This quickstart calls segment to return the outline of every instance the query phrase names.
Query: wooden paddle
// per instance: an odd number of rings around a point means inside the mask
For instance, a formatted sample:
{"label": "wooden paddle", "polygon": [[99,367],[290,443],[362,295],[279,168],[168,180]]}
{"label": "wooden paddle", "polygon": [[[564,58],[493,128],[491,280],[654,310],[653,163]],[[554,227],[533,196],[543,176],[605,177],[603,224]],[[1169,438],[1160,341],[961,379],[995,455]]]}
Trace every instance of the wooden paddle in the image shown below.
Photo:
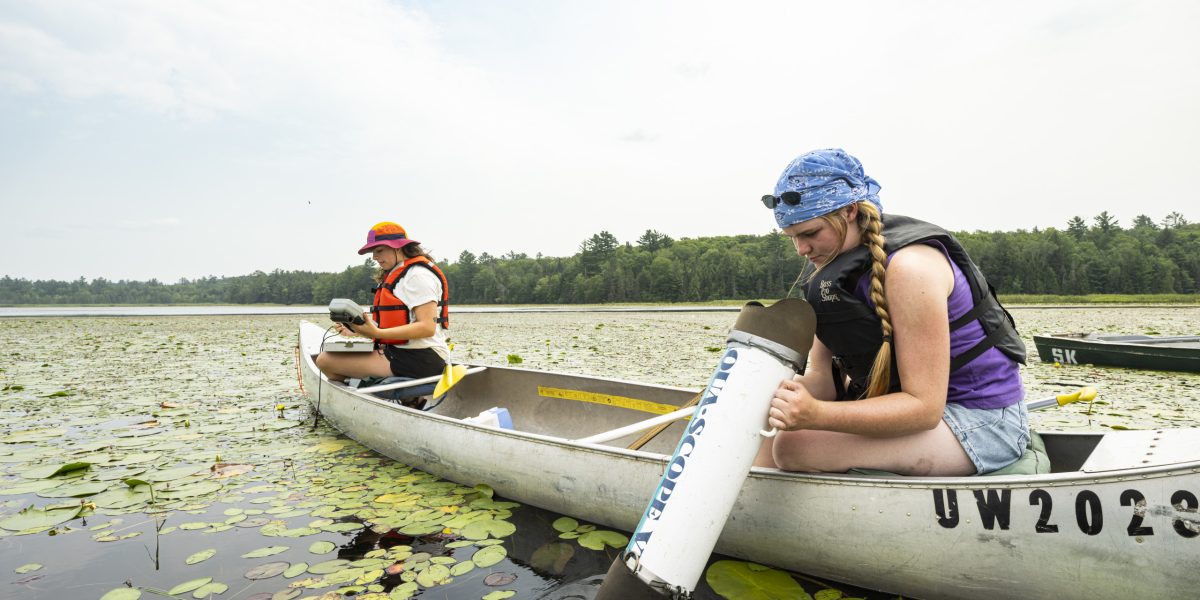
{"label": "wooden paddle", "polygon": [[[656,426],[648,431],[628,446],[627,449],[635,450],[639,449],[654,438],[660,433],[671,425],[671,421]],[[694,406],[698,403],[702,396],[703,392],[697,394],[687,402],[680,406],[680,408],[685,408]]]}

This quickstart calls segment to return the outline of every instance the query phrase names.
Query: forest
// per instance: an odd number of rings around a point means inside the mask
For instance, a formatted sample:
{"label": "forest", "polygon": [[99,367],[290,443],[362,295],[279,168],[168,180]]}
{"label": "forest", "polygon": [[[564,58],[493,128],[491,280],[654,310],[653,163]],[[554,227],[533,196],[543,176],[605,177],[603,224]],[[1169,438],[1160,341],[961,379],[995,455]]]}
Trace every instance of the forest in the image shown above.
{"label": "forest", "polygon": [[[622,242],[605,230],[581,242],[577,253],[569,257],[531,257],[514,251],[502,256],[464,251],[451,262],[437,256],[450,284],[452,304],[585,304],[632,302],[691,302],[780,298],[788,294],[803,266],[789,239],[778,230],[767,234],[675,239],[651,229],[636,240]],[[1177,211],[1156,222],[1143,214],[1124,228],[1106,211],[1088,221],[1075,216],[1064,227],[1000,232],[953,232],[1002,295],[1200,294],[1200,224],[1191,224]],[[175,282],[87,280],[61,281],[0,277],[0,305],[274,304],[293,305],[325,305],[331,298],[344,297],[369,305],[375,268],[370,260],[335,273],[278,270],[231,277],[209,277]]]}

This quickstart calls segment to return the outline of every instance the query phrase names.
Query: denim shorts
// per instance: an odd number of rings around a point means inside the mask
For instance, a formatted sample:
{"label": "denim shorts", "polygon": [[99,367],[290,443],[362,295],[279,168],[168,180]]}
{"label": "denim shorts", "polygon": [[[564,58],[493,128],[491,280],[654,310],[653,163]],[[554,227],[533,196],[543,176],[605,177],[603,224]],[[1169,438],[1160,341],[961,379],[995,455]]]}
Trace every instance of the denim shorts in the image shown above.
{"label": "denim shorts", "polygon": [[1027,409],[1023,401],[1007,407],[998,409],[972,409],[957,403],[947,403],[942,418],[954,433],[975,467],[977,474],[984,474],[1006,467],[1022,456],[1030,440]]}

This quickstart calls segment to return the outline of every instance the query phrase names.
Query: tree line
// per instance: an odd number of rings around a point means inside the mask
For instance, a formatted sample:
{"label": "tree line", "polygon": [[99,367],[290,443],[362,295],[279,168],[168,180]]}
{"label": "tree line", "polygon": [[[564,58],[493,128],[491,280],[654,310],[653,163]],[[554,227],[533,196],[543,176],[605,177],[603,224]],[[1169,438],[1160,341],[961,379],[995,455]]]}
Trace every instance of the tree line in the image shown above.
{"label": "tree line", "polygon": [[[623,242],[604,230],[581,242],[578,252],[570,257],[531,257],[514,251],[500,257],[463,251],[454,261],[440,263],[451,286],[451,304],[558,304],[628,302],[685,302],[783,297],[788,294],[804,264],[785,235],[777,230],[767,234],[675,239],[651,229],[636,240]],[[1054,228],[997,232],[958,232],[954,233],[1000,293],[1071,295],[1094,294],[1200,294],[1200,224],[1191,224],[1178,211],[1157,222],[1141,214],[1125,229],[1106,211],[1088,221],[1074,216],[1062,230]],[[6,276],[0,279],[0,304],[250,304],[321,305],[338,296],[369,304],[375,268],[369,260],[336,273],[278,270],[233,277],[209,277],[172,283],[96,279],[68,281],[34,281]]]}

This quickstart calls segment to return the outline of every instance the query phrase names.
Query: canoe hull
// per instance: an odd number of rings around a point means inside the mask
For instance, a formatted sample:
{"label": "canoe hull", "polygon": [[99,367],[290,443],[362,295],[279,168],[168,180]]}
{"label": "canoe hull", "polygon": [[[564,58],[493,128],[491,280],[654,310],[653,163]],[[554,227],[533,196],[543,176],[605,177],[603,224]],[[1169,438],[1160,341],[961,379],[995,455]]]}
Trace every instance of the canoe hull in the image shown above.
{"label": "canoe hull", "polygon": [[[1200,585],[1200,571],[1190,567],[1200,561],[1200,521],[1196,513],[1200,484],[1200,461],[1130,471],[963,478],[878,478],[848,475],[806,475],[767,469],[752,469],[718,543],[717,552],[868,588],[920,598],[1083,598],[1158,595],[1186,598]],[[466,377],[433,412],[414,411],[319,379],[308,353],[300,353],[306,393],[330,425],[385,456],[462,484],[488,483],[503,497],[624,531],[634,529],[655,487],[682,428],[677,424],[641,451],[624,450],[629,440],[615,440],[612,446],[569,441],[642,419],[625,414],[630,399],[679,406],[692,397],[691,391],[596,378],[497,367]],[[458,420],[495,404],[510,409],[517,431],[478,426]],[[1046,439],[1048,445],[1094,444],[1099,434],[1064,434]],[[551,431],[556,418],[565,436],[531,433],[520,428]],[[697,514],[696,527],[716,527],[720,524]]]}
{"label": "canoe hull", "polygon": [[1064,364],[1088,364],[1165,371],[1200,372],[1200,337],[1154,338],[1147,336],[1094,336],[1070,334],[1033,337],[1041,361]]}

